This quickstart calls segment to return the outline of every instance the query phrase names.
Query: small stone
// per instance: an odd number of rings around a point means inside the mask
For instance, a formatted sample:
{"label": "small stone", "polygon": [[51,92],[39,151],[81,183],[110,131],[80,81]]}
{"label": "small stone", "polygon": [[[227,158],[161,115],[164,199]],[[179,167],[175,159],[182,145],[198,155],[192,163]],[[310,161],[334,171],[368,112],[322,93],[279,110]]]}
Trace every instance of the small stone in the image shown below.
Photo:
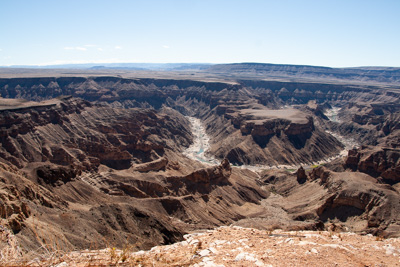
{"label": "small stone", "polygon": [[389,244],[389,245],[386,246],[386,255],[394,255],[396,251],[395,247],[393,247],[393,246]]}
{"label": "small stone", "polygon": [[220,245],[225,243],[228,241],[224,240],[216,240],[213,242],[217,245]]}
{"label": "small stone", "polygon": [[240,261],[245,259],[246,255],[246,253],[240,253],[235,257],[235,261]]}
{"label": "small stone", "polygon": [[195,239],[192,240],[188,243],[191,245],[195,245],[193,244],[199,243],[199,240]]}
{"label": "small stone", "polygon": [[293,238],[288,238],[283,242],[290,244],[294,243],[294,242]]}
{"label": "small stone", "polygon": [[313,248],[309,251],[312,253],[317,254],[319,253],[317,249]]}
{"label": "small stone", "polygon": [[209,256],[208,255],[210,254],[210,250],[206,249],[202,250],[198,253],[201,257]]}
{"label": "small stone", "polygon": [[213,262],[214,261],[210,261],[202,264],[205,264],[202,266],[209,267],[226,267],[223,265],[219,265]]}
{"label": "small stone", "polygon": [[258,261],[258,260],[254,254],[244,253],[240,253],[236,256],[235,261],[241,261],[243,260],[255,262]]}
{"label": "small stone", "polygon": [[255,265],[257,266],[261,266],[259,267],[264,266],[266,265],[261,261],[259,260],[256,260]]}
{"label": "small stone", "polygon": [[214,247],[210,247],[209,249],[211,253],[216,254],[217,252],[217,251]]}
{"label": "small stone", "polygon": [[209,257],[204,257],[202,261],[205,262],[209,262],[213,260]]}

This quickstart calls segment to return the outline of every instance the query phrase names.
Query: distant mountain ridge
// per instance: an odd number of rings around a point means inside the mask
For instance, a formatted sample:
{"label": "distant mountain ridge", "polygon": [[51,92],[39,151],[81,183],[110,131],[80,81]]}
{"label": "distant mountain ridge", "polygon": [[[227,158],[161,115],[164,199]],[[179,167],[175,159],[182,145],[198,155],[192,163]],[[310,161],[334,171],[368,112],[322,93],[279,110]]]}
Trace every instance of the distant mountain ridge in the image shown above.
{"label": "distant mountain ridge", "polygon": [[226,69],[233,69],[270,70],[288,70],[329,71],[339,72],[356,71],[360,72],[365,71],[383,71],[398,72],[400,71],[400,67],[378,66],[344,67],[340,68],[321,66],[307,65],[285,64],[264,63],[254,62],[243,62],[241,63],[184,63],[87,63],[65,64],[37,65],[22,65],[0,66],[2,68],[65,68],[89,69],[92,68],[123,69],[123,68],[132,69],[157,70],[172,70],[181,69],[183,70],[193,68],[214,71]]}
{"label": "distant mountain ridge", "polygon": [[341,68],[337,68],[303,65],[286,65],[278,64],[256,63],[235,63],[233,64],[221,64],[210,66],[207,71],[209,72],[221,74],[234,74],[240,76],[269,76],[303,78],[317,78],[332,79],[347,80],[366,81],[364,82],[372,81],[396,84],[400,85],[400,68],[394,67],[363,67]]}
{"label": "distant mountain ridge", "polygon": [[155,70],[160,71],[183,70],[195,69],[197,70],[206,69],[212,65],[207,63],[84,63],[80,64],[70,64],[48,65],[17,65],[7,66],[10,68],[23,68],[61,69],[115,69],[138,70]]}
{"label": "distant mountain ridge", "polygon": [[251,62],[246,62],[244,63],[218,64],[213,65],[208,69],[214,71],[226,69],[236,70],[241,69],[265,71],[277,70],[304,71],[312,71],[317,72],[324,71],[329,72],[329,71],[338,73],[343,72],[354,72],[375,71],[382,72],[380,71],[399,72],[400,74],[400,67],[393,67],[371,66],[354,67],[338,68],[328,67],[322,66],[302,65],[280,64],[263,63]]}
{"label": "distant mountain ridge", "polygon": [[38,66],[18,66],[0,67],[4,69],[11,68],[44,69],[77,69],[82,71],[103,70],[149,71],[154,71],[167,72],[171,71],[194,72],[201,75],[203,74],[224,77],[230,77],[235,76],[238,80],[271,78],[298,79],[311,81],[315,80],[336,81],[350,81],[358,83],[383,83],[400,86],[400,67],[391,67],[371,66],[340,68],[336,68],[320,66],[302,65],[276,64],[266,63],[247,62],[247,63],[214,64],[206,63],[99,63],[73,64]]}

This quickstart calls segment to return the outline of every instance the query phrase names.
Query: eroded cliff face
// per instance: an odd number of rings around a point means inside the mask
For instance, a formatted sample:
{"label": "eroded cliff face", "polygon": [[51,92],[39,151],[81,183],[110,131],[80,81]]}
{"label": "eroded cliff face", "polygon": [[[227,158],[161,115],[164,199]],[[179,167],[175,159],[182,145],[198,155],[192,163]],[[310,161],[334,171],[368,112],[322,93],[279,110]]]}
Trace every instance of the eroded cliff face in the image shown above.
{"label": "eroded cliff face", "polygon": [[[208,134],[212,137],[211,153],[219,158],[228,158],[233,164],[244,165],[261,164],[273,166],[282,164],[289,165],[312,163],[338,154],[343,149],[343,145],[332,136],[314,125],[314,120],[311,113],[303,113],[296,109],[264,110],[268,114],[263,114],[263,110],[257,109],[255,114],[247,113],[243,113],[243,105],[229,105],[218,106],[204,115],[203,116],[206,125]],[[246,112],[251,105],[244,105]]]}
{"label": "eroded cliff face", "polygon": [[[282,211],[287,212],[297,223],[281,221],[282,227],[290,229],[317,229],[324,226],[328,227],[329,223],[334,223],[330,226],[339,230],[378,234],[385,236],[398,236],[399,204],[399,193],[394,188],[387,184],[383,184],[369,175],[358,172],[335,172],[323,167],[318,167],[306,173],[298,171],[297,175],[291,175],[282,171],[270,170],[263,173],[260,179],[263,183],[279,196],[268,201],[270,205],[281,208],[276,209],[277,217],[283,217]],[[238,225],[252,225],[251,221],[245,220]],[[299,173],[303,174],[299,181]]]}
{"label": "eroded cliff face", "polygon": [[[94,102],[107,104],[112,107],[123,108],[138,107],[145,108],[152,107],[158,109],[164,106],[170,107],[184,114],[202,118],[206,124],[208,132],[216,145],[212,149],[211,153],[221,160],[226,157],[236,164],[288,164],[312,162],[327,158],[339,152],[341,145],[331,136],[325,133],[319,123],[315,124],[312,117],[321,117],[326,120],[321,109],[316,109],[313,113],[309,113],[307,123],[300,123],[281,118],[256,123],[245,116],[238,116],[235,111],[246,109],[256,103],[268,109],[280,109],[285,104],[304,104],[312,100],[322,104],[328,101],[343,105],[351,101],[374,103],[370,112],[366,115],[359,114],[349,107],[353,122],[349,124],[344,123],[330,128],[345,135],[359,131],[358,137],[372,142],[376,130],[360,125],[356,130],[353,121],[378,127],[383,136],[396,127],[395,118],[383,124],[378,123],[382,118],[380,102],[395,103],[400,99],[398,91],[373,86],[352,84],[318,83],[242,80],[232,83],[166,79],[133,79],[109,76],[99,77],[24,78],[0,79],[0,93],[4,97],[38,100],[46,99],[62,95],[70,95]],[[210,120],[216,120],[216,115],[207,115],[207,111],[215,109],[215,113],[229,120],[235,128],[240,129],[241,135],[232,130],[225,131],[226,125],[215,124]],[[283,147],[285,152],[271,160],[271,156]],[[251,143],[251,150],[255,149],[255,156],[247,156],[249,149],[247,143]],[[218,139],[233,140],[224,142],[224,148]],[[215,135],[224,131],[229,135]],[[264,149],[273,146],[268,152]],[[126,160],[130,157],[125,153]],[[218,144],[222,149],[216,148]]]}
{"label": "eroded cliff face", "polygon": [[162,156],[166,149],[179,151],[191,142],[191,132],[186,119],[178,114],[171,116],[165,113],[152,110],[124,109],[116,109],[104,106],[93,105],[86,101],[75,99],[66,99],[53,106],[28,108],[20,110],[3,110],[0,115],[0,133],[2,144],[0,151],[3,160],[10,162],[21,168],[33,162],[49,162],[64,166],[71,166],[76,170],[84,171],[97,169],[100,164],[117,169],[128,169],[133,164],[154,160]]}
{"label": "eroded cliff face", "polygon": [[399,147],[400,143],[399,144],[400,116],[400,108],[397,100],[396,102],[376,103],[354,103],[352,102],[345,105],[339,110],[340,123],[336,123],[331,127],[332,131],[340,133],[341,135],[351,137],[356,140],[361,144],[375,146],[379,144],[383,144],[388,147]]}
{"label": "eroded cliff face", "polygon": [[205,82],[193,80],[153,79],[133,79],[108,76],[102,77],[74,77],[20,78],[0,79],[0,93],[2,97],[11,98],[20,98],[38,101],[57,97],[63,95],[69,95],[91,101],[102,101],[128,107],[145,107],[152,106],[158,109],[163,104],[170,101],[174,101],[179,97],[184,96],[188,99],[194,98],[215,107],[221,99],[228,99],[235,101],[245,98],[254,98],[264,105],[272,104],[283,100],[289,103],[306,103],[310,100],[326,101],[325,100],[333,101],[394,102],[400,100],[400,93],[395,90],[388,90],[372,86],[337,84],[267,81],[247,80],[240,80],[236,84],[219,82]]}
{"label": "eroded cliff face", "polygon": [[346,160],[346,167],[351,169],[354,171],[358,170],[359,171],[380,179],[387,183],[392,184],[392,185],[400,182],[400,149],[396,148],[378,148],[366,147],[362,149],[355,149],[349,151],[348,156]]}
{"label": "eroded cliff face", "polygon": [[196,98],[211,104],[218,100],[213,97],[223,90],[238,90],[239,86],[224,83],[202,82],[186,80],[136,79],[127,79],[116,77],[96,77],[92,78],[72,77],[61,77],[59,78],[28,78],[0,79],[0,93],[2,97],[11,98],[20,98],[38,101],[54,98],[63,95],[68,95],[81,98],[90,101],[94,101],[112,103],[116,106],[129,107],[149,107],[160,108],[163,104],[180,96],[184,95],[188,98]]}

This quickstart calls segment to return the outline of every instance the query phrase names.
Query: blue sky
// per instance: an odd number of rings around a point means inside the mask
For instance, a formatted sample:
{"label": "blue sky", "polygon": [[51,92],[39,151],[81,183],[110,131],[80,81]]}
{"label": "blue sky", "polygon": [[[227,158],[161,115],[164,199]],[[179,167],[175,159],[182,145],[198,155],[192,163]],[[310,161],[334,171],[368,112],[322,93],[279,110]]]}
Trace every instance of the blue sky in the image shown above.
{"label": "blue sky", "polygon": [[150,0],[144,1],[122,0],[0,0],[0,65],[42,65],[47,64],[124,62],[155,63],[177,62],[184,63],[200,62],[209,63],[256,62],[287,64],[301,64],[337,67],[364,66],[400,66],[400,0],[330,0],[274,0],[212,0]]}

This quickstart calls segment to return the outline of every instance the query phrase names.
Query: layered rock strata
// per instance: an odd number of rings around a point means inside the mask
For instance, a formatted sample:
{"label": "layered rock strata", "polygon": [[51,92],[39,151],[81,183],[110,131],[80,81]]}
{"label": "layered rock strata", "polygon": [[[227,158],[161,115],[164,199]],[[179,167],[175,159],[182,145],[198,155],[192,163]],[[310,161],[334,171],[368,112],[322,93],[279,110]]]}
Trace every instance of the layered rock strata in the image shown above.
{"label": "layered rock strata", "polygon": [[322,131],[315,126],[313,117],[308,114],[292,108],[282,109],[278,110],[270,109],[258,104],[237,104],[233,105],[220,105],[203,117],[208,125],[207,132],[212,138],[211,153],[221,158],[226,157],[233,163],[241,165],[263,164],[270,165],[277,165],[284,164],[289,165],[315,162],[339,153],[343,146],[339,141],[329,134]]}

